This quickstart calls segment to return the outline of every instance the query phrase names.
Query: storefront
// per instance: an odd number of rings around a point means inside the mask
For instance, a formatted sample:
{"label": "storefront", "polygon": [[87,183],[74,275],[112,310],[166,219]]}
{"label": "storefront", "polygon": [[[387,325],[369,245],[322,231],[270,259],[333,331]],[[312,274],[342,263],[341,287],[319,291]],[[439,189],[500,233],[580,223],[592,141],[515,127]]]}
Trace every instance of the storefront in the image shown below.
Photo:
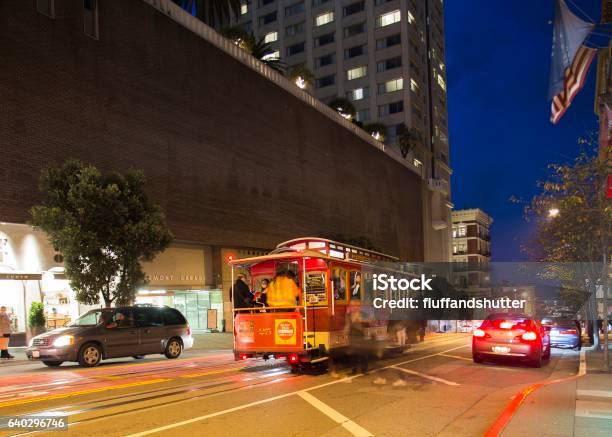
{"label": "storefront", "polygon": [[184,314],[193,330],[211,332],[223,330],[223,298],[221,290],[207,284],[207,279],[212,280],[211,250],[207,247],[187,245],[173,245],[150,262],[143,265],[148,284],[137,292],[136,302],[141,304],[166,305],[177,309]]}
{"label": "storefront", "polygon": [[14,339],[20,343],[25,342],[25,334],[28,330],[28,313],[33,302],[43,302],[47,329],[64,326],[90,308],[78,304],[75,295],[63,273],[62,260],[48,241],[45,234],[26,225],[2,223],[0,227],[0,306],[6,306],[13,325]]}

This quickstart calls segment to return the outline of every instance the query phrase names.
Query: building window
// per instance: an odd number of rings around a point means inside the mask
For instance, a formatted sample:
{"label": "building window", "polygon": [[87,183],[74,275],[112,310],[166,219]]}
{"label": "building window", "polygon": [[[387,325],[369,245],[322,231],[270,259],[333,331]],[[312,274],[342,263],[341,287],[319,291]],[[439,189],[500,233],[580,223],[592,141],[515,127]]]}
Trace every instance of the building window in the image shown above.
{"label": "building window", "polygon": [[267,14],[263,16],[259,17],[259,25],[261,26],[269,24],[275,22],[277,19],[277,11],[274,11],[274,12]]}
{"label": "building window", "polygon": [[351,80],[363,77],[367,74],[367,66],[359,66],[361,67],[357,67],[347,70],[347,80]]}
{"label": "building window", "polygon": [[286,7],[285,10],[285,15],[286,17],[300,13],[304,12],[305,9],[304,2],[302,2]]}
{"label": "building window", "polygon": [[346,49],[345,50],[344,54],[345,59],[349,59],[355,57],[366,54],[367,52],[367,46],[365,45],[359,45],[361,46],[356,46]]}
{"label": "building window", "polygon": [[365,32],[366,30],[366,22],[362,22],[362,23],[355,24],[344,28],[344,38],[348,38]]}
{"label": "building window", "polygon": [[379,39],[377,40],[376,45],[377,45],[377,49],[382,49],[400,44],[401,44],[401,34],[398,33],[385,38]]}
{"label": "building window", "polygon": [[[466,228],[465,226],[461,226],[457,228],[456,227],[457,233],[456,237],[465,237],[466,235]],[[454,235],[454,232],[453,233]]]}
{"label": "building window", "polygon": [[249,22],[244,23],[240,26],[245,32],[250,33],[252,32],[252,21],[247,21]]}
{"label": "building window", "polygon": [[97,0],[83,0],[84,24],[84,33],[89,36],[95,39],[99,39],[98,11]]}
{"label": "building window", "polygon": [[384,94],[401,90],[403,89],[403,78],[399,78],[393,79],[384,83],[379,84],[378,87],[378,93],[380,94]]}
{"label": "building window", "polygon": [[323,4],[327,3],[332,0],[312,0],[312,6],[314,7],[319,6]]}
{"label": "building window", "polygon": [[376,27],[383,27],[399,22],[401,18],[400,10],[396,10],[380,15],[376,20]]}
{"label": "building window", "polygon": [[242,3],[240,7],[240,11],[241,15],[247,14],[249,10],[249,6],[248,3]]}
{"label": "building window", "polygon": [[286,35],[289,36],[297,35],[303,33],[305,30],[305,22],[301,22],[286,27],[285,32]]}
{"label": "building window", "polygon": [[265,43],[269,43],[274,42],[278,40],[278,32],[274,31],[275,32],[270,32],[265,34],[264,37],[264,41]]}
{"label": "building window", "polygon": [[335,62],[335,53],[332,53],[319,57],[315,59],[315,66],[316,68],[320,68],[325,66],[334,64]]}
{"label": "building window", "polygon": [[322,35],[314,39],[314,46],[317,47],[323,46],[334,42],[335,40],[335,34],[336,33],[332,32],[324,35]]}
{"label": "building window", "polygon": [[345,7],[344,8],[344,16],[348,16],[357,13],[361,12],[365,10],[365,1],[361,1],[359,2],[353,3]]}
{"label": "building window", "polygon": [[274,2],[276,0],[260,0],[259,3],[259,5],[260,7],[265,6],[269,4]]}
{"label": "building window", "polygon": [[320,78],[316,80],[316,87],[318,88],[322,88],[328,86],[334,85],[335,83],[335,74],[330,75],[326,76]]}
{"label": "building window", "polygon": [[375,5],[378,6],[382,5],[391,1],[393,0],[375,0]]}
{"label": "building window", "polygon": [[277,50],[273,52],[263,56],[262,59],[262,60],[266,61],[267,60],[276,60],[280,59],[280,52],[281,51]]}
{"label": "building window", "polygon": [[346,98],[349,100],[356,101],[363,100],[363,99],[368,97],[369,96],[368,87],[361,87],[363,88],[358,88],[351,90],[346,93]]}
{"label": "building window", "polygon": [[362,109],[364,110],[359,110],[356,112],[355,119],[360,122],[364,122],[370,120],[370,110],[368,109]]}
{"label": "building window", "polygon": [[396,57],[391,58],[381,61],[380,60],[377,64],[377,71],[380,72],[386,71],[391,69],[400,67],[402,64],[401,55]]}
{"label": "building window", "polygon": [[383,105],[379,106],[379,116],[382,117],[393,114],[403,112],[404,106],[403,101],[397,101],[399,102],[394,102],[387,105]]}
{"label": "building window", "polygon": [[324,13],[323,13],[315,17],[314,21],[315,27],[323,26],[324,25],[330,23],[334,21],[334,15],[333,11],[329,11]]}
{"label": "building window", "polygon": [[295,55],[301,53],[305,51],[305,42],[300,42],[302,43],[295,44],[288,47],[287,48],[287,56],[290,56]]}
{"label": "building window", "polygon": [[54,0],[36,0],[36,8],[38,12],[47,16],[54,19],[55,17]]}

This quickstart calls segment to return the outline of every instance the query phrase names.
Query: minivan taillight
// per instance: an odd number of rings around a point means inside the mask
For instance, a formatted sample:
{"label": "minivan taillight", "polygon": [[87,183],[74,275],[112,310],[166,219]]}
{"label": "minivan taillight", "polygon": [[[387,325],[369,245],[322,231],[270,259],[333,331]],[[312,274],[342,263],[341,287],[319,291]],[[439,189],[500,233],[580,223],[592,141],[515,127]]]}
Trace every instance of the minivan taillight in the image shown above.
{"label": "minivan taillight", "polygon": [[190,336],[191,336],[191,329],[189,323],[187,326],[187,335]]}

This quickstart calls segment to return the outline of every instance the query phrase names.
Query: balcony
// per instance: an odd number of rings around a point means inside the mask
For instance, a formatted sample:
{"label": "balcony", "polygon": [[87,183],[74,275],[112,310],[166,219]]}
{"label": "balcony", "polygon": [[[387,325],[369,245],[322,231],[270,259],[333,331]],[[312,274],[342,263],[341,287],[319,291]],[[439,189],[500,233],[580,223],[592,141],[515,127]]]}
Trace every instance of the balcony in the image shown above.
{"label": "balcony", "polygon": [[428,185],[430,190],[442,193],[443,195],[447,196],[449,192],[448,187],[448,183],[446,180],[438,178],[429,178],[428,181]]}

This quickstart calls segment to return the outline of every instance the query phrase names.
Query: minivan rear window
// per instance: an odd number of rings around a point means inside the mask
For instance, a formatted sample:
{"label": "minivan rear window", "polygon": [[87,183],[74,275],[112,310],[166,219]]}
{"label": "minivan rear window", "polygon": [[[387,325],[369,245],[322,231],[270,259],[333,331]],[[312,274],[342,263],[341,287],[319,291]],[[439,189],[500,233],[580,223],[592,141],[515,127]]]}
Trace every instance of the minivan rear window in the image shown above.
{"label": "minivan rear window", "polygon": [[178,310],[171,308],[164,308],[163,313],[164,321],[166,325],[183,325],[187,323],[184,317]]}

